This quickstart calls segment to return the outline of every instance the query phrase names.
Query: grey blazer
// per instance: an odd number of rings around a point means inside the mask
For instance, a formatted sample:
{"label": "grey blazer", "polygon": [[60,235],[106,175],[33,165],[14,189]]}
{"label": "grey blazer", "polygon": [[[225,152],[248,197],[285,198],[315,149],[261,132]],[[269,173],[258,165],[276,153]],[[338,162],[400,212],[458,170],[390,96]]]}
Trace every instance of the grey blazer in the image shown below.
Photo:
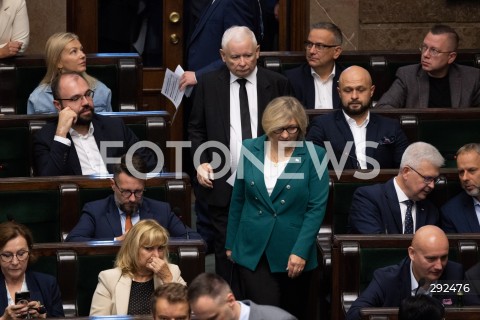
{"label": "grey blazer", "polygon": [[259,305],[249,300],[244,300],[240,302],[250,306],[250,311],[249,320],[297,320],[297,318],[282,309],[274,306],[266,305]]}
{"label": "grey blazer", "polygon": [[[375,107],[379,108],[428,108],[429,98],[429,80],[428,75],[422,68],[420,63],[399,68],[396,73],[396,78],[388,91],[384,93]],[[451,102],[452,108],[457,108],[480,107],[480,69],[475,68],[454,63],[450,65],[448,74],[450,84]]]}

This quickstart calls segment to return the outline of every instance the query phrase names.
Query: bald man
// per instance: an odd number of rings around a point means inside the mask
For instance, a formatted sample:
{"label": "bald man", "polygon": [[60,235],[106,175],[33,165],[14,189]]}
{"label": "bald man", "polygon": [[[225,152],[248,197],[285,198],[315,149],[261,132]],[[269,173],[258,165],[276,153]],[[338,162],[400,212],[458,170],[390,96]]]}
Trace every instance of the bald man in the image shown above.
{"label": "bald man", "polygon": [[[449,243],[445,233],[439,228],[432,225],[428,225],[417,230],[411,244],[408,249],[408,256],[397,265],[393,265],[378,269],[374,272],[373,279],[367,287],[352,305],[348,311],[346,319],[349,320],[361,319],[360,314],[360,309],[367,307],[399,307],[402,300],[410,296],[417,294],[429,294],[429,290],[430,284],[436,281],[461,281],[463,278],[463,267],[459,264],[454,262],[448,261]],[[445,305],[452,305],[456,303],[456,296],[442,295],[432,295]],[[421,288],[418,288],[420,279],[424,279],[425,283]]]}
{"label": "bald man", "polygon": [[[340,169],[398,168],[404,151],[408,145],[408,141],[397,120],[370,113],[371,101],[375,88],[370,75],[368,71],[358,66],[351,66],[343,71],[340,76],[337,88],[343,108],[328,114],[316,117],[312,122],[306,139],[329,150],[329,143],[333,149],[336,159],[330,158],[329,167],[334,169],[338,168],[338,163],[342,163],[341,159],[344,158],[345,164]],[[366,142],[373,142],[372,146],[366,146]]]}

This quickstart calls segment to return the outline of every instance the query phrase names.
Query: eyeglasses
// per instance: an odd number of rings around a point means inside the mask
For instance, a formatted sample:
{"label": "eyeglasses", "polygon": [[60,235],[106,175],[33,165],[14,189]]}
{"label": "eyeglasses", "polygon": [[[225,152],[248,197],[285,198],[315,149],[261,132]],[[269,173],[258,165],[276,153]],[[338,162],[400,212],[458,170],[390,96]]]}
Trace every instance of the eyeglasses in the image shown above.
{"label": "eyeglasses", "polygon": [[426,52],[427,51],[429,51],[431,56],[437,56],[442,53],[451,53],[455,51],[440,51],[437,49],[430,47],[427,46],[423,44],[424,45],[421,45],[419,49],[422,54]]}
{"label": "eyeglasses", "polygon": [[93,99],[94,95],[94,91],[89,89],[89,90],[86,91],[84,95],[76,95],[70,98],[69,98],[62,99],[58,98],[54,100],[63,101],[69,101],[76,102],[84,98],[88,100],[89,100]]}
{"label": "eyeglasses", "polygon": [[431,182],[435,182],[433,183],[436,184],[441,181],[441,178],[437,176],[438,177],[427,177],[423,175],[413,168],[409,166],[407,166],[415,172],[421,177],[425,180],[423,182],[427,185],[431,183]]}
{"label": "eyeglasses", "polygon": [[21,250],[16,253],[6,252],[0,254],[1,260],[4,262],[9,262],[13,261],[13,258],[16,257],[18,261],[23,261],[27,259],[29,255],[29,251],[23,250]]}
{"label": "eyeglasses", "polygon": [[294,134],[298,132],[299,127],[294,126],[290,127],[280,128],[272,131],[276,134],[281,134],[285,131],[287,131],[288,134]]}
{"label": "eyeglasses", "polygon": [[143,197],[142,196],[145,191],[146,190],[138,190],[130,191],[132,190],[127,190],[120,188],[115,180],[114,181],[115,185],[121,194],[123,198],[130,198],[132,194],[137,198]]}
{"label": "eyeglasses", "polygon": [[309,50],[313,48],[314,46],[316,51],[322,51],[326,50],[330,48],[338,47],[340,45],[330,45],[319,43],[313,43],[309,41],[304,41],[304,47]]}

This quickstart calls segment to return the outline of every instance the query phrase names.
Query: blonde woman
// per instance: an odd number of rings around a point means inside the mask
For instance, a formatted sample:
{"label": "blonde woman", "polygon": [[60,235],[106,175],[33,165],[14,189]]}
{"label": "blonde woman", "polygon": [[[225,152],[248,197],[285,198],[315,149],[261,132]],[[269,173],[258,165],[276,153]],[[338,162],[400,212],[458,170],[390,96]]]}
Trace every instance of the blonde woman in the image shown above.
{"label": "blonde woman", "polygon": [[98,284],[92,299],[90,315],[134,315],[151,314],[150,300],[155,288],[166,283],[174,282],[187,285],[181,276],[179,266],[168,263],[168,253],[167,249],[168,239],[168,231],[155,221],[148,219],[139,222],[130,229],[117,255],[114,268],[100,272]]}
{"label": "blonde woman", "polygon": [[27,110],[27,114],[37,114],[58,113],[53,103],[53,94],[50,86],[53,79],[58,73],[67,72],[75,72],[82,73],[88,84],[90,89],[94,91],[93,104],[95,108],[95,112],[112,112],[111,101],[111,90],[100,81],[86,73],[86,56],[83,50],[83,47],[79,40],[78,36],[72,33],[67,33],[63,32],[53,34],[47,41],[45,48],[45,56],[47,68],[47,72],[37,88],[31,93],[28,101]]}

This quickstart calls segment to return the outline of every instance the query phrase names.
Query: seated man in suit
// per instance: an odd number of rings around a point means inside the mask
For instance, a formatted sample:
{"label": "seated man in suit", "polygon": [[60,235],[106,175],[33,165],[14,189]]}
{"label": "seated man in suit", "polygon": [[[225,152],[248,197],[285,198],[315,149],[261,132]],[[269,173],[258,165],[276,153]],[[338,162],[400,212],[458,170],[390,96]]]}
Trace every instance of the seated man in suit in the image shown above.
{"label": "seated man in suit", "polygon": [[349,225],[351,233],[370,234],[411,234],[424,225],[439,225],[439,211],[426,197],[434,188],[438,181],[439,169],[444,163],[444,159],[435,147],[423,142],[417,142],[410,145],[403,154],[398,175],[385,183],[366,186],[357,188],[354,193],[349,214]]}
{"label": "seated man in suit", "polygon": [[[118,118],[104,116],[95,114],[93,103],[94,92],[89,87],[87,82],[80,73],[66,72],[58,75],[51,83],[55,106],[59,112],[57,123],[49,123],[33,136],[33,148],[36,174],[43,176],[72,175],[86,175],[112,173],[112,164],[105,163],[107,158],[118,158],[127,152],[138,140],[134,133]],[[141,148],[137,152],[147,161],[148,169],[160,171],[157,167],[156,155],[149,149]],[[104,146],[109,146],[104,153]]]}
{"label": "seated man in suit", "polygon": [[480,233],[480,143],[471,143],[461,147],[456,154],[457,166],[461,185],[465,192],[462,192],[447,202],[441,209],[441,223],[443,230],[447,233]]}
{"label": "seated man in suit", "polygon": [[446,25],[434,25],[425,37],[420,49],[421,53],[421,63],[402,67],[397,70],[395,80],[387,92],[385,92],[377,104],[378,108],[386,107],[401,108],[464,108],[480,106],[480,69],[454,63],[457,55],[456,51],[458,47],[459,37],[454,29]]}
{"label": "seated man in suit", "polygon": [[146,164],[140,156],[134,155],[130,164],[123,155],[121,159],[121,163],[114,166],[114,172],[111,184],[114,194],[104,199],[85,203],[79,222],[67,236],[66,241],[77,242],[96,240],[122,241],[130,228],[139,221],[143,219],[154,219],[168,231],[171,238],[182,238],[201,239],[200,235],[189,228],[172,212],[168,203],[155,200],[144,197]]}
{"label": "seated man in suit", "polygon": [[154,320],[178,319],[189,320],[191,313],[187,295],[187,287],[180,283],[171,282],[169,283],[163,284],[156,288],[152,296],[152,312]]}
{"label": "seated man in suit", "polygon": [[254,320],[258,319],[267,320],[293,320],[297,318],[278,307],[266,305],[259,305],[249,300],[237,301],[227,282],[217,274],[204,273],[197,276],[188,287],[188,299],[195,318],[199,320],[218,319],[223,319],[238,320],[243,319]]}
{"label": "seated man in suit", "polygon": [[[338,91],[342,104],[342,110],[337,110],[331,113],[316,117],[312,122],[306,138],[327,149],[330,159],[329,168],[351,169],[399,168],[401,156],[408,145],[407,139],[398,121],[369,112],[375,87],[367,70],[358,66],[351,66],[341,73],[338,84]],[[336,159],[332,159],[332,148]]]}
{"label": "seated man in suit", "polygon": [[454,305],[456,301],[456,295],[437,295],[430,292],[431,284],[440,281],[456,280],[460,282],[463,278],[463,265],[448,260],[449,244],[448,239],[443,231],[435,226],[424,226],[417,231],[408,250],[408,256],[398,264],[377,269],[374,273],[372,281],[351,306],[346,316],[346,320],[355,320],[360,319],[360,309],[367,307],[398,307],[405,298],[419,294],[428,294],[440,300],[443,305]]}
{"label": "seated man in suit", "polygon": [[307,62],[298,67],[285,71],[285,74],[289,80],[292,86],[294,96],[308,109],[336,109],[340,107],[340,98],[336,87],[340,73],[344,70],[341,66],[335,62],[342,52],[342,43],[343,39],[341,30],[335,24],[328,22],[321,22],[312,25],[307,39],[304,43]]}

